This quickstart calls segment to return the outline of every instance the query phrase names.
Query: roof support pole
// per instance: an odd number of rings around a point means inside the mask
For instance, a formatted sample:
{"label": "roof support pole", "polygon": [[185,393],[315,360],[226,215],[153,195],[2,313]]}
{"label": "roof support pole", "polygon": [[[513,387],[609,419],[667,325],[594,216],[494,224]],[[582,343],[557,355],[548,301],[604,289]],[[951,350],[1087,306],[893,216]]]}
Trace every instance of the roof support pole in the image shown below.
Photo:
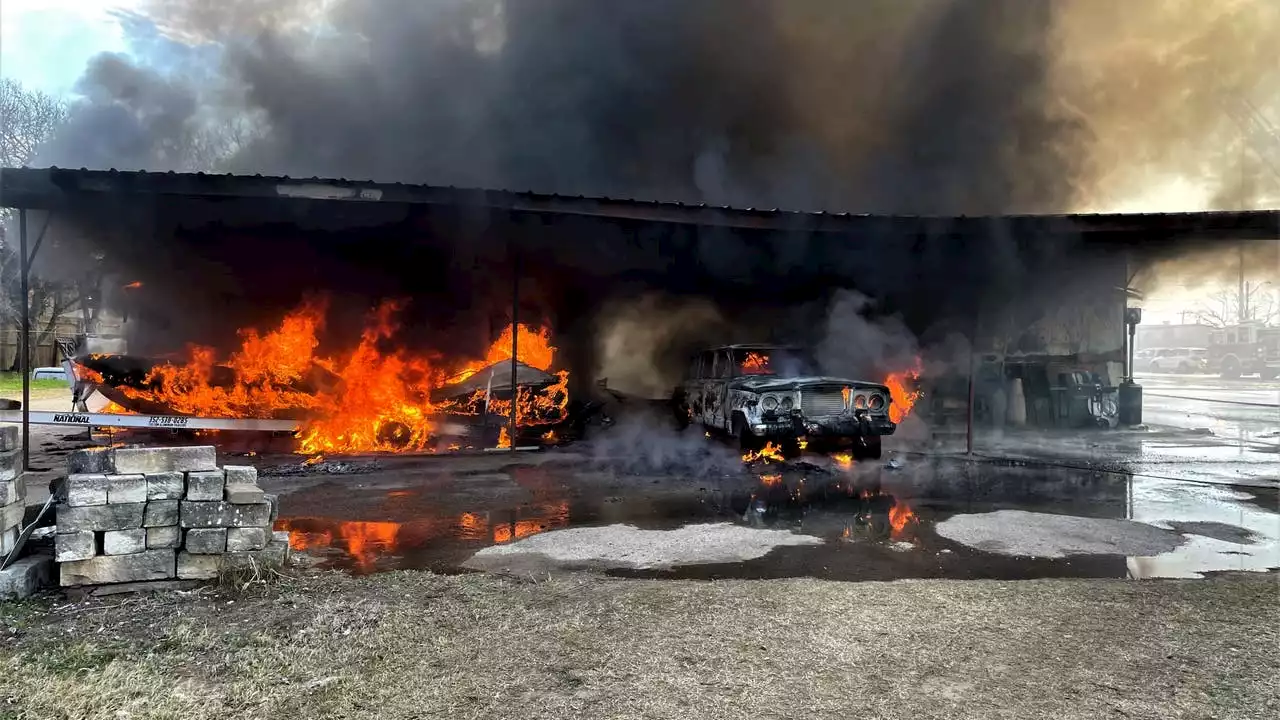
{"label": "roof support pole", "polygon": [[520,282],[520,268],[518,252],[513,241],[509,245],[509,252],[512,263],[512,306],[511,313],[512,323],[511,354],[510,369],[511,405],[509,421],[510,451],[515,453],[517,449],[517,429],[519,388],[517,380],[518,370],[518,353]]}
{"label": "roof support pole", "polygon": [[21,330],[19,343],[20,361],[19,365],[22,385],[22,472],[29,470],[30,443],[30,338],[31,332],[29,286],[30,258],[28,254],[27,229],[27,213],[25,208],[19,210],[20,287],[21,301]]}

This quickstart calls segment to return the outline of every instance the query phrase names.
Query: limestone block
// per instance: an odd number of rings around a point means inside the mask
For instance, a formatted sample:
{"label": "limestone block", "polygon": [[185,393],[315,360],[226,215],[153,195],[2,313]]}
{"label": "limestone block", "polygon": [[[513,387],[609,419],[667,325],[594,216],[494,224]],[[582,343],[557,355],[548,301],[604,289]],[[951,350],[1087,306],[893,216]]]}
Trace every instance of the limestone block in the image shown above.
{"label": "limestone block", "polygon": [[144,475],[147,485],[147,500],[181,500],[185,492],[185,476],[183,472],[171,472],[153,473]]}
{"label": "limestone block", "polygon": [[228,465],[223,468],[226,475],[226,482],[229,484],[246,484],[257,485],[258,473],[256,467],[250,466],[240,466]]}
{"label": "limestone block", "polygon": [[187,552],[193,554],[220,554],[225,552],[227,548],[227,528],[192,528],[187,531],[184,545]]}
{"label": "limestone block", "polygon": [[271,508],[270,504],[266,502],[248,505],[242,505],[223,502],[199,502],[183,501],[180,506],[180,525],[185,528],[220,527],[265,527],[269,525]]}
{"label": "limestone block", "polygon": [[0,451],[8,451],[20,448],[21,441],[20,426],[16,425],[0,425]]}
{"label": "limestone block", "polygon": [[159,527],[152,527],[146,528],[146,543],[148,549],[163,548],[180,548],[182,539],[182,530],[176,525]]}
{"label": "limestone block", "polygon": [[89,559],[96,555],[96,544],[95,533],[91,531],[82,531],[71,533],[60,533],[55,535],[55,560],[60,563],[64,562]]}
{"label": "limestone block", "polygon": [[113,451],[115,472],[122,474],[153,474],[176,471],[187,472],[216,470],[216,454],[214,446],[184,446],[173,447],[118,448]]}
{"label": "limestone block", "polygon": [[107,503],[114,504],[143,503],[147,498],[147,487],[145,478],[142,474],[107,475]]}
{"label": "limestone block", "polygon": [[107,448],[90,448],[71,452],[67,457],[67,470],[69,474],[110,474],[115,472],[111,450]]}
{"label": "limestone block", "polygon": [[106,505],[84,507],[74,507],[63,505],[57,506],[56,521],[59,532],[68,533],[88,530],[95,531],[108,531],[138,528],[142,527],[145,503]]}
{"label": "limestone block", "polygon": [[266,547],[270,538],[266,528],[254,527],[250,528],[228,528],[226,551],[231,552],[260,550]]}
{"label": "limestone block", "polygon": [[92,474],[72,474],[67,477],[67,505],[74,507],[81,507],[103,505],[107,503],[109,482],[106,475],[96,473]]}
{"label": "limestone block", "polygon": [[265,495],[261,488],[255,484],[235,483],[228,483],[225,487],[224,498],[226,502],[238,504],[252,504],[264,502]]}
{"label": "limestone block", "polygon": [[224,496],[225,476],[221,470],[208,471],[187,472],[187,486],[185,499],[192,501],[222,501]]}
{"label": "limestone block", "polygon": [[153,500],[146,503],[143,520],[143,527],[154,527],[178,525],[180,500]]}
{"label": "limestone block", "polygon": [[54,565],[52,556],[46,553],[38,553],[19,559],[7,568],[0,570],[0,599],[23,599],[29,597],[42,587],[52,583]]}
{"label": "limestone block", "polygon": [[105,555],[123,555],[142,552],[146,549],[146,530],[141,528],[124,530],[108,531],[103,533],[103,550]]}
{"label": "limestone block", "polygon": [[104,555],[81,561],[64,562],[59,565],[60,583],[63,587],[72,586],[168,579],[175,576],[175,552],[168,549],[155,549],[126,555]]}

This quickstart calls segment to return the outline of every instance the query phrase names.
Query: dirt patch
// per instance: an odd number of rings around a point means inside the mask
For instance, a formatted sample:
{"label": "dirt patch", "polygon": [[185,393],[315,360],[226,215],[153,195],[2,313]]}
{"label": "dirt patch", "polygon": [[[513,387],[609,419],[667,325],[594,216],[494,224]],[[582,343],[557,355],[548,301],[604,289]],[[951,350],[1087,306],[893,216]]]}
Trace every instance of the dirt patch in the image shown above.
{"label": "dirt patch", "polygon": [[1171,522],[1167,524],[1176,532],[1184,534],[1191,534],[1235,544],[1253,544],[1259,541],[1258,535],[1249,529],[1224,523],[1207,521],[1189,521],[1187,522]]}
{"label": "dirt patch", "polygon": [[809,580],[701,582],[633,581],[570,574],[539,583],[479,574],[460,576],[401,572],[359,577],[313,572],[250,595],[218,591],[97,599],[74,605],[50,600],[0,604],[0,677],[5,677],[1,712],[29,718],[422,717],[846,717],[919,718],[1265,717],[1276,707],[1280,605],[1275,576],[1245,576],[1196,581],[914,581],[852,584]]}
{"label": "dirt patch", "polygon": [[618,524],[601,527],[575,528],[543,533],[512,543],[484,548],[475,554],[476,566],[484,566],[496,560],[514,555],[536,554],[558,563],[616,568],[648,569],[700,564],[739,562],[764,556],[778,546],[819,545],[825,542],[820,538],[779,530],[754,529],[728,523],[689,524],[674,530],[643,530],[631,525]]}
{"label": "dirt patch", "polygon": [[1015,510],[1000,510],[995,512],[957,515],[936,525],[938,535],[978,550],[1012,556],[1058,558],[1074,555],[1105,555],[1152,556],[1175,550],[1185,539],[1178,533],[1142,523],[1125,520],[1092,518]]}

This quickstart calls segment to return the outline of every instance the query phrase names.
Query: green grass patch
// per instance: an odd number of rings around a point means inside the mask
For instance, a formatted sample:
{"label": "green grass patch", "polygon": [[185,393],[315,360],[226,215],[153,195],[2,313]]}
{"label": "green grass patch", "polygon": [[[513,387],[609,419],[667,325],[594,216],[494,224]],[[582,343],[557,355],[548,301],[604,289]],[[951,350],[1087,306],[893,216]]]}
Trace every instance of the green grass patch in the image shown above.
{"label": "green grass patch", "polygon": [[[20,373],[0,373],[0,397],[15,398],[20,398],[22,386],[22,378]],[[31,381],[31,391],[33,395],[42,395],[47,396],[55,392],[69,392],[67,382],[60,380],[39,379]]]}

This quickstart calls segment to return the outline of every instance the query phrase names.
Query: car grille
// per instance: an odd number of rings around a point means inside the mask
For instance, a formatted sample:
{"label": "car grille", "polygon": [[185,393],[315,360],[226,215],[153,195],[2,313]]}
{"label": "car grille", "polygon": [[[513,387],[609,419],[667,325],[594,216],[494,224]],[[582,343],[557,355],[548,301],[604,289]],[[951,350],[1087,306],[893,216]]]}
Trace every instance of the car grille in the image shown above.
{"label": "car grille", "polygon": [[845,410],[845,402],[841,389],[829,390],[801,391],[801,400],[800,407],[805,416],[818,417],[842,414]]}

